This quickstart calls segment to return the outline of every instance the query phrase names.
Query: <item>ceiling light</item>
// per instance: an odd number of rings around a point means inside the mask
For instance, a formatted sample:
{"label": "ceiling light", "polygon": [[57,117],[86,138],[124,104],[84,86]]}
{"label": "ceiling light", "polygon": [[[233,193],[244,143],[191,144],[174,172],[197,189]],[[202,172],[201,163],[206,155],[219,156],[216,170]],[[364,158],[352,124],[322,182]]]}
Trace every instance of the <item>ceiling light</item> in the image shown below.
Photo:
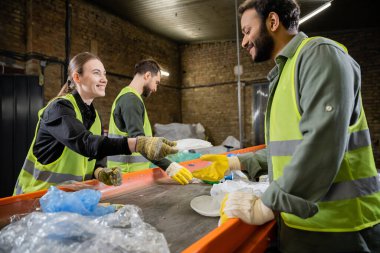
{"label": "ceiling light", "polygon": [[161,75],[164,76],[169,76],[170,75],[169,72],[162,70],[161,71]]}
{"label": "ceiling light", "polygon": [[333,2],[331,1],[329,2],[328,2],[319,7],[310,13],[303,17],[299,20],[299,24],[301,24],[312,17],[329,7],[331,6],[331,2]]}

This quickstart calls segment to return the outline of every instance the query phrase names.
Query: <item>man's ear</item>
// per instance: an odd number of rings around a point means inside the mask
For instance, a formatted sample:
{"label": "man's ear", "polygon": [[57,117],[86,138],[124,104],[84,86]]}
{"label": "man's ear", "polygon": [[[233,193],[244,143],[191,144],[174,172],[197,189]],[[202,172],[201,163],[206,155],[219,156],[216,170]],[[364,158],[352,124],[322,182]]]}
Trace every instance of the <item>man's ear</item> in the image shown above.
{"label": "man's ear", "polygon": [[150,71],[147,71],[144,75],[144,80],[148,80],[152,75]]}
{"label": "man's ear", "polygon": [[278,14],[274,12],[270,12],[266,21],[268,30],[272,32],[273,32],[277,31],[280,25],[280,22]]}

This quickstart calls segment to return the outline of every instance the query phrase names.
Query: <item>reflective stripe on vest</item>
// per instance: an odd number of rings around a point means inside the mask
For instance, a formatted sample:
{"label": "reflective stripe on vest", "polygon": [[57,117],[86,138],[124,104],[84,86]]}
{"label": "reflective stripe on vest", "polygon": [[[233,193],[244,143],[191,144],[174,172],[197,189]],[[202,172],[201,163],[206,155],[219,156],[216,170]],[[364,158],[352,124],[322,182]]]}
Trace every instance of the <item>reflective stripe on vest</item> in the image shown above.
{"label": "reflective stripe on vest", "polygon": [[[41,118],[45,110],[50,105],[51,101],[47,106],[41,109],[38,114],[39,118],[36,128],[34,137],[16,184],[14,194],[26,193],[49,188],[50,186],[72,180],[81,181],[91,179],[96,160],[89,161],[88,158],[77,153],[65,146],[60,157],[49,164],[40,164],[33,153],[33,149],[40,123]],[[59,98],[69,100],[74,109],[77,119],[82,122],[82,118],[80,110],[72,94],[69,94]],[[96,114],[95,120],[89,131],[96,135],[101,135],[101,125],[98,113],[95,110]]]}
{"label": "reflective stripe on vest", "polygon": [[[145,169],[149,168],[150,162],[144,157],[139,153],[135,152],[130,155],[123,155],[107,156],[107,167],[120,167],[123,172],[131,172]],[[143,127],[145,136],[152,136],[152,132],[151,127],[146,109],[143,101],[140,95],[134,89],[127,86],[123,88],[116,98],[112,105],[109,126],[109,130],[108,137],[113,138],[119,138],[128,137],[128,133],[121,131],[117,126],[114,120],[114,116],[113,116],[116,105],[119,98],[123,95],[128,93],[132,93],[136,95],[140,99],[144,106],[144,123]]]}
{"label": "reflective stripe on vest", "polygon": [[15,187],[14,194],[15,195],[23,194],[24,192],[23,193],[22,188],[19,184],[19,180],[17,180],[16,183]]}
{"label": "reflective stripe on vest", "polygon": [[365,129],[363,130],[351,133],[349,138],[349,142],[346,151],[350,151],[367,146],[370,146],[371,144],[371,140],[370,136],[369,129]]}
{"label": "reflective stripe on vest", "polygon": [[350,181],[333,183],[328,192],[321,201],[325,202],[328,201],[336,201],[340,200],[351,199],[364,196],[369,195],[380,192],[380,187],[379,176],[374,176],[372,177],[359,179]]}
{"label": "reflective stripe on vest", "polygon": [[111,138],[124,138],[125,136],[120,135],[116,134],[112,134],[108,133],[108,137]]}
{"label": "reflective stripe on vest", "polygon": [[[270,144],[270,155],[273,156],[291,156],[293,155],[295,151],[297,146],[303,141],[301,140],[288,140],[286,141],[271,141]],[[356,149],[371,145],[371,143],[370,134],[368,129],[367,129],[351,133],[349,136],[349,140],[348,145],[346,149],[348,151],[352,151]]]}
{"label": "reflective stripe on vest", "polygon": [[[319,210],[313,217],[303,219],[294,215],[282,212],[281,216],[287,226],[302,230],[326,232],[344,232],[357,231],[374,225],[380,222],[380,185],[371,147],[371,140],[362,104],[359,118],[356,123],[348,128],[345,153],[337,174],[328,192],[321,200],[317,202]],[[302,143],[303,137],[299,127],[302,116],[298,109],[297,100],[298,93],[295,89],[295,71],[297,59],[302,49],[312,38],[308,38],[301,43],[294,55],[288,59],[281,73],[277,86],[273,86],[269,98],[268,110],[266,115],[269,129],[266,129],[269,152],[273,169],[274,181],[283,175],[284,169],[291,160],[298,147]],[[329,43],[344,49],[343,46],[324,39],[324,43]]]}
{"label": "reflective stripe on vest", "polygon": [[[57,184],[67,181],[82,181],[83,177],[84,176],[78,176],[70,174],[57,173],[50,171],[42,171],[34,167],[34,163],[28,159],[26,159],[24,163],[23,168],[24,169],[32,175],[37,180],[38,180],[50,183]],[[85,180],[88,180],[92,178],[92,173],[90,174],[86,174],[85,176]]]}
{"label": "reflective stripe on vest", "polygon": [[108,156],[107,159],[109,161],[123,163],[144,163],[148,162],[149,164],[149,160],[148,160],[144,157],[140,155],[140,156],[121,155],[120,155],[117,155],[113,156]]}

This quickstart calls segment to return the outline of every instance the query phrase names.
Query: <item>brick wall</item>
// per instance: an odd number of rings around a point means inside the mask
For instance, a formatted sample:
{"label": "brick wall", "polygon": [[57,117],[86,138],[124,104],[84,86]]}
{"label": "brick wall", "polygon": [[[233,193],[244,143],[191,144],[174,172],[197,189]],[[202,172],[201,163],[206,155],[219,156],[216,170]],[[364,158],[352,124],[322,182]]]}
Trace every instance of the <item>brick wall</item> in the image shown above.
{"label": "brick wall", "polygon": [[[144,58],[150,57],[156,59],[164,69],[170,72],[170,77],[162,78],[162,85],[156,94],[147,99],[146,104],[152,125],[156,123],[169,123],[173,121],[181,122],[180,96],[179,55],[178,44],[128,23],[127,21],[104,10],[87,0],[72,1],[72,19],[71,34],[72,38],[71,51],[71,56],[84,51],[90,51],[98,55],[102,60],[108,73],[107,77],[109,81],[105,97],[95,99],[95,105],[98,110],[104,125],[108,127],[109,116],[112,103],[120,90],[131,81],[127,76],[132,76],[135,63]],[[18,53],[26,53],[26,44],[27,38],[26,27],[30,25],[32,32],[29,36],[33,52],[48,57],[54,57],[63,63],[65,56],[65,17],[66,13],[64,0],[2,0],[0,4],[0,31],[2,35],[0,41],[0,49],[12,51]],[[48,101],[57,94],[64,79],[62,64],[49,62],[44,73],[44,89],[45,101]],[[27,22],[27,13],[31,13],[31,22]]]}
{"label": "brick wall", "polygon": [[1,20],[0,31],[2,35],[0,39],[0,48],[9,50],[18,51],[25,51],[25,15],[25,2],[20,0],[16,1],[0,1],[0,14]]}
{"label": "brick wall", "polygon": [[[26,48],[26,44],[25,43],[26,39],[25,22],[25,1],[19,0],[13,1],[0,1],[0,50],[4,50],[20,52],[24,52]],[[0,55],[0,61],[7,64],[8,67],[14,67],[15,64],[23,68],[26,67],[24,63],[11,58],[5,57]]]}
{"label": "brick wall", "polygon": [[[238,104],[237,99],[238,93],[237,84],[237,80],[233,70],[235,65],[237,65],[236,52],[236,43],[231,41],[216,42],[199,44],[190,44],[181,46],[181,67],[183,75],[182,100],[182,117],[184,123],[194,123],[201,122],[205,127],[207,136],[214,145],[220,145],[227,136],[232,135],[239,140]],[[241,65],[243,65],[243,74],[240,79],[246,84],[241,90],[242,98],[242,111],[244,126],[244,137],[245,146],[253,145],[252,133],[252,125],[251,108],[253,83],[265,79],[267,73],[274,65],[270,62],[260,63],[254,65],[245,51],[240,51],[241,61]]]}
{"label": "brick wall", "polygon": [[[237,64],[236,55],[236,43],[223,41],[214,43],[190,44],[181,46],[181,68],[183,72],[182,111],[183,122],[190,123],[201,122],[207,130],[209,138],[216,144],[220,144],[229,134],[239,138],[237,96],[236,82],[232,67]],[[377,167],[380,168],[380,69],[380,29],[375,29],[357,31],[347,31],[324,34],[318,34],[334,39],[346,45],[353,58],[361,65],[362,75],[362,91],[363,101],[371,135]],[[252,95],[253,85],[249,85],[262,81],[273,66],[271,62],[253,64],[246,51],[240,53],[244,72],[241,79],[248,84],[243,90],[245,146],[255,143],[252,136]]]}

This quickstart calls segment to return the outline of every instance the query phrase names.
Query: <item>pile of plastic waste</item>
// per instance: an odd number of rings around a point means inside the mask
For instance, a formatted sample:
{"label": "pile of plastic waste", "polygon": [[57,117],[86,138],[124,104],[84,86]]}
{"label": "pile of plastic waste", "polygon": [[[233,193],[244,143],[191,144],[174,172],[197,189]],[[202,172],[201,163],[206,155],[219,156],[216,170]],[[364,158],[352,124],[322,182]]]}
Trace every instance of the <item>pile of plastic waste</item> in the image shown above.
{"label": "pile of plastic waste", "polygon": [[[63,252],[76,252],[80,253],[93,252],[170,252],[165,237],[152,226],[144,222],[142,218],[141,209],[133,205],[127,205],[115,212],[113,206],[105,207],[93,206],[94,201],[100,193],[96,191],[90,192],[86,191],[78,194],[77,198],[69,197],[72,202],[58,201],[55,202],[45,196],[41,200],[41,207],[44,212],[33,212],[19,220],[10,224],[0,231],[0,252],[54,252],[58,253]],[[56,190],[48,190],[54,198],[61,197],[69,193],[62,194]],[[77,213],[78,209],[86,215]]]}

